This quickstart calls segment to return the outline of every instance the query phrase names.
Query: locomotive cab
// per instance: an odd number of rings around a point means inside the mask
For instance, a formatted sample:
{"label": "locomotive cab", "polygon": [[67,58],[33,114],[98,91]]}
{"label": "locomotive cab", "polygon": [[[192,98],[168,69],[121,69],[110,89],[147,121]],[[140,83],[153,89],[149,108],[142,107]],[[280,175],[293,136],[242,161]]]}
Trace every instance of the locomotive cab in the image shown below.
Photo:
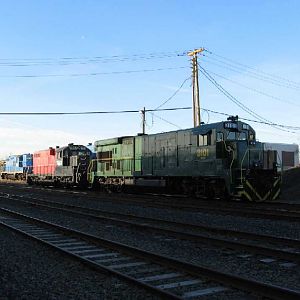
{"label": "locomotive cab", "polygon": [[216,133],[216,157],[224,159],[224,168],[229,170],[228,186],[232,195],[237,198],[245,198],[249,200],[262,201],[275,199],[278,195],[280,191],[280,176],[277,172],[277,151],[264,151],[262,143],[258,142],[255,136],[255,132],[251,126],[245,123],[238,121],[238,116],[228,118],[228,122],[223,122],[224,130]]}
{"label": "locomotive cab", "polygon": [[56,164],[57,164],[55,172],[56,183],[61,183],[61,182],[72,185],[87,186],[87,170],[90,160],[91,155],[91,151],[87,147],[80,145],[69,144],[68,146],[60,148],[58,146],[56,149]]}

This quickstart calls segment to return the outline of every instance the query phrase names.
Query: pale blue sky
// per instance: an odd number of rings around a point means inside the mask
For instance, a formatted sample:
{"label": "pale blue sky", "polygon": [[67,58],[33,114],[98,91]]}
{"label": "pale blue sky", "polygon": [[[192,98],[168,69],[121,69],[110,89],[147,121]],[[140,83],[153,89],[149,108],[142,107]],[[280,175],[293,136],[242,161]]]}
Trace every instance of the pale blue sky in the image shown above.
{"label": "pale blue sky", "polygon": [[[49,1],[13,1],[1,1],[0,20],[0,90],[1,112],[41,111],[86,111],[155,108],[171,95],[191,73],[189,57],[179,56],[133,60],[133,55],[166,52],[182,51],[203,46],[215,53],[266,72],[300,83],[299,1],[162,1],[95,1],[63,0]],[[34,117],[26,116],[0,117],[1,157],[11,153],[28,152],[70,142],[85,144],[103,138],[121,135],[133,135],[141,131],[141,120],[139,114],[117,115]],[[218,56],[199,58],[202,66],[211,72],[275,97],[267,97],[216,76],[216,80],[243,103],[270,121],[295,126],[299,126],[300,105],[299,98],[300,88],[279,86],[281,79],[273,84],[247,76],[247,71],[233,72],[228,65],[216,66]],[[200,76],[201,105],[206,108],[254,119],[217,91],[204,77]],[[257,129],[259,139],[264,141],[300,143],[300,134],[287,133],[267,126],[251,124]],[[128,56],[130,60],[100,63],[61,65],[56,62],[65,57],[115,56]],[[156,113],[161,117],[183,128],[192,127],[192,111]],[[182,90],[164,107],[190,106],[192,102],[190,82],[186,82]],[[177,128],[156,117],[147,116],[147,132],[152,133],[173,130]],[[53,65],[5,66],[2,62],[36,59],[54,59]],[[66,76],[70,74],[77,74],[151,69],[176,68],[171,70],[125,74],[115,74],[92,76]],[[203,121],[221,121],[223,116],[203,113]],[[57,77],[17,78],[20,75],[52,75],[64,75]]]}

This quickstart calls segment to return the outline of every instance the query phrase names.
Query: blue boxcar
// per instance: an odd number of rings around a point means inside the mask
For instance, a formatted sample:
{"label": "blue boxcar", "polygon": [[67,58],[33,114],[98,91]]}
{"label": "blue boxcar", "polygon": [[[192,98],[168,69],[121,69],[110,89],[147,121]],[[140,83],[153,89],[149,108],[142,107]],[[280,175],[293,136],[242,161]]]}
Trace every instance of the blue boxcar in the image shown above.
{"label": "blue boxcar", "polygon": [[1,174],[1,178],[4,179],[26,179],[27,174],[33,173],[32,172],[32,164],[33,166],[32,154],[23,154],[21,155],[10,155],[6,160],[5,168],[3,172]]}

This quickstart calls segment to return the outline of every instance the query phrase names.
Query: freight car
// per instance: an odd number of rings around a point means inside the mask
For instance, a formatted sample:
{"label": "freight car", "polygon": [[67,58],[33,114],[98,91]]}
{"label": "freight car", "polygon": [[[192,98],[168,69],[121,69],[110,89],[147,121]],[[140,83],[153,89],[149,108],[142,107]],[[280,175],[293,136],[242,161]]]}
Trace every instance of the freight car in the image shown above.
{"label": "freight car", "polygon": [[33,172],[27,178],[28,184],[55,185],[53,186],[72,186],[87,187],[87,169],[90,161],[91,151],[86,147],[82,145],[75,145],[71,143],[64,147],[48,148],[50,149],[38,151],[33,154]]}
{"label": "freight car", "polygon": [[21,155],[11,155],[6,159],[5,164],[4,170],[1,173],[1,178],[4,179],[25,180],[29,174],[33,173],[32,172],[32,154],[23,154]]}
{"label": "freight car", "polygon": [[277,171],[276,160],[276,151],[264,151],[262,144],[256,140],[256,134],[254,130],[249,124],[239,121],[237,117],[230,117],[227,121],[202,125],[196,128],[149,135],[128,136],[96,141],[94,145],[96,152],[96,159],[91,161],[88,171],[88,180],[91,185],[118,190],[130,186],[149,188],[156,188],[173,193],[191,194],[209,198],[234,198],[239,199],[243,198],[253,201],[263,201],[277,198],[280,192],[281,178]]}

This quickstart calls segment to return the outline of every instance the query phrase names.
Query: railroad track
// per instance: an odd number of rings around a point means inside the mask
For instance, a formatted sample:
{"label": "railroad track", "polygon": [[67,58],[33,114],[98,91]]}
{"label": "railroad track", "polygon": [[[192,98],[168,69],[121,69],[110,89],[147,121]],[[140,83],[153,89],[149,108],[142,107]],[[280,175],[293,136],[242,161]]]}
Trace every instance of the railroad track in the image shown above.
{"label": "railroad track", "polygon": [[[242,216],[256,218],[270,219],[300,222],[300,205],[296,204],[276,203],[269,202],[267,203],[260,203],[238,202],[230,201],[212,200],[208,199],[204,200],[196,199],[192,201],[186,197],[182,197],[178,198],[178,196],[170,195],[149,194],[148,199],[145,194],[137,199],[133,197],[126,201],[142,205],[162,208],[186,210],[221,214],[227,214],[237,216]],[[124,202],[124,199],[117,199],[113,198],[112,201]]]}
{"label": "railroad track", "polygon": [[[127,197],[130,197],[130,200],[122,198],[114,195],[108,199],[100,199],[104,202],[110,201],[110,202],[114,201],[124,203],[124,201],[148,207],[153,207],[185,210],[201,212],[214,213],[218,214],[240,216],[254,218],[259,218],[275,220],[280,220],[292,222],[300,222],[300,205],[296,204],[280,203],[275,203],[271,202],[267,203],[257,203],[239,202],[238,207],[236,202],[211,200],[204,201],[199,199],[192,201],[188,198],[171,195],[147,194],[139,195],[137,199],[137,194],[126,194]],[[88,192],[71,192],[72,195],[83,196],[98,201],[97,195],[90,195]],[[65,193],[71,193],[64,190],[54,190]],[[47,190],[54,191],[48,188]]]}
{"label": "railroad track", "polygon": [[[144,231],[154,232],[157,238],[166,240],[166,237],[161,237],[161,235],[166,235],[167,239],[172,238],[191,241],[203,244],[204,243],[223,248],[224,249],[235,249],[234,254],[241,258],[248,258],[249,254],[236,254],[237,251],[252,253],[262,256],[259,260],[262,262],[273,262],[277,260],[282,260],[285,262],[280,262],[283,266],[287,265],[296,267],[300,262],[300,240],[256,234],[240,231],[223,229],[214,227],[165,220],[156,218],[142,217],[131,214],[117,213],[104,210],[97,210],[79,206],[71,205],[59,202],[48,201],[39,199],[38,201],[26,200],[22,197],[17,195],[7,195],[8,199],[14,201],[18,201],[26,205],[38,206],[44,208],[62,211],[68,213],[82,216],[89,219],[93,219],[103,222],[108,222],[123,226],[129,226]],[[209,232],[213,237],[204,233]],[[270,257],[275,258],[273,261]]]}
{"label": "railroad track", "polygon": [[153,293],[168,299],[186,299],[216,294],[220,295],[224,294],[233,300],[237,294],[241,297],[237,290],[245,291],[245,299],[249,292],[255,295],[267,297],[273,299],[299,299],[300,295],[299,291],[287,289],[277,286],[270,285],[220,272],[149,252],[136,248],[127,246],[123,244],[100,238],[78,231],[73,230],[48,222],[37,219],[9,210],[0,208],[0,224],[24,235],[56,249],[98,271],[110,273],[129,282],[142,287]]}

